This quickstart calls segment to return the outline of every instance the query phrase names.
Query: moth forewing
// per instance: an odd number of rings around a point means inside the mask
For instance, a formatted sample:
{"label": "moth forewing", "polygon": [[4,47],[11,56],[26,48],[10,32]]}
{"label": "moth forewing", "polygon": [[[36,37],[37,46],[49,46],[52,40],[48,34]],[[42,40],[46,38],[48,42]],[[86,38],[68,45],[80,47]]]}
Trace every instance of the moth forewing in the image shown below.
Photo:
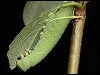
{"label": "moth forewing", "polygon": [[[69,5],[71,6],[66,6],[62,7],[61,4],[62,6],[63,1],[59,2],[61,1],[53,1],[55,2],[51,1],[47,1],[49,2],[43,1],[44,2],[42,5],[42,2],[38,2],[41,4],[35,9],[35,7],[30,10],[29,12],[25,10],[28,10],[28,8],[26,9],[25,7],[24,16],[23,14],[24,21],[26,25],[22,30],[16,37],[12,43],[11,42],[10,49],[7,54],[8,56],[9,61],[11,69],[13,69],[17,66],[16,65],[22,69],[24,71],[25,71],[31,67],[34,66],[44,59],[53,48],[61,37],[70,21],[73,17],[70,16],[73,16],[73,9],[74,9],[72,5],[68,4]],[[22,55],[22,59],[18,60],[17,58],[21,56],[21,51],[25,51],[26,52],[24,58]],[[35,12],[30,18],[29,13],[33,13],[31,12],[35,10],[35,11],[39,12],[37,16],[37,13]],[[73,1],[68,1],[68,3],[72,2]],[[25,50],[29,50],[28,52]],[[45,6],[47,7],[44,7]]]}
{"label": "moth forewing", "polygon": [[[67,18],[63,19],[61,19],[50,21],[52,22],[46,21],[46,28],[44,28],[43,32],[41,34],[40,39],[37,44],[34,48],[34,50],[30,53],[31,54],[26,57],[20,60],[19,64],[18,62],[20,68],[20,65],[23,69],[23,71],[25,71],[31,67],[36,65],[37,64],[48,55],[48,54],[56,44],[65,30],[67,26],[71,19]],[[56,11],[58,12],[53,14],[55,15],[49,16],[48,20],[50,20],[62,17],[71,16],[73,15],[73,7],[65,7],[67,8],[62,8],[58,11]]]}
{"label": "moth forewing", "polygon": [[[19,57],[22,57],[22,59],[26,57],[23,57],[22,53],[21,53],[22,51],[31,50],[31,51],[34,50],[34,47],[36,44],[36,42],[38,42],[39,39],[35,39],[38,37],[36,37],[38,33],[39,35],[42,28],[46,29],[45,28],[45,24],[44,23],[45,19],[49,16],[47,16],[49,12],[51,12],[52,9],[62,4],[64,2],[62,1],[50,1],[46,2],[48,1],[42,1],[44,2],[38,1],[39,2],[35,1],[36,2],[31,1],[30,3],[29,1],[27,5],[27,2],[23,13],[23,19],[26,26],[22,29],[20,33],[15,37],[13,41],[9,46],[9,52],[8,50],[7,55],[9,60],[10,68],[13,69],[16,67],[16,63]],[[34,40],[38,40],[36,41]],[[32,46],[33,44],[34,46]],[[31,55],[31,52],[30,53]]]}

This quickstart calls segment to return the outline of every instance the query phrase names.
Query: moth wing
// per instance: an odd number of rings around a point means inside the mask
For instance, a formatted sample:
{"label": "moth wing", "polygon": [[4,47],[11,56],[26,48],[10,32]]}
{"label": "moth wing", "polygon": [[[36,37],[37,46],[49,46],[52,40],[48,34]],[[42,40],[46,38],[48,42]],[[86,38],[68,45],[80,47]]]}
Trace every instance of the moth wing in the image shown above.
{"label": "moth wing", "polygon": [[[23,19],[26,26],[22,29],[20,33],[15,37],[13,41],[9,46],[9,52],[8,50],[7,55],[9,60],[10,68],[13,69],[16,67],[16,62],[18,57],[20,57],[21,53],[21,51],[30,50],[30,49],[32,50],[36,44],[36,43],[39,39],[40,34],[39,36],[39,34],[41,30],[45,24],[43,22],[45,21],[46,15],[49,12],[55,7],[61,4],[63,1],[48,1],[50,2],[46,1],[41,1],[43,2],[39,1],[29,1],[31,2],[27,2],[25,8],[24,7]],[[33,48],[32,46],[33,44]]]}

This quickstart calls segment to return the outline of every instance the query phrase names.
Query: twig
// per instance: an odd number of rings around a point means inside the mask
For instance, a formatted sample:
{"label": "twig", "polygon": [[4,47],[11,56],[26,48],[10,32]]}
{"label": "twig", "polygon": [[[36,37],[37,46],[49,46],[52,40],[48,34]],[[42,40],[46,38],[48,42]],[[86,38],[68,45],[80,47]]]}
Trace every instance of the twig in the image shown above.
{"label": "twig", "polygon": [[71,41],[70,53],[69,58],[68,69],[67,73],[70,74],[77,74],[78,72],[80,58],[81,46],[82,41],[83,31],[85,23],[86,15],[86,6],[87,2],[86,0],[83,4],[83,8],[79,9],[81,8],[75,8],[75,16],[83,16],[83,18],[76,19],[73,24],[73,29]]}

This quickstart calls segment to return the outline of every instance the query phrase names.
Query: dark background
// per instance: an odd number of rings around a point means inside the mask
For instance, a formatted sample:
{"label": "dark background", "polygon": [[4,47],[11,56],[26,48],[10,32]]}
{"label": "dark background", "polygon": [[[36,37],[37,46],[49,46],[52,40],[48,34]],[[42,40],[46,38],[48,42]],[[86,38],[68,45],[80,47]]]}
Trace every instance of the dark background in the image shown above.
{"label": "dark background", "polygon": [[[50,75],[48,74],[54,75],[52,74],[59,75],[65,75],[67,70],[68,60],[69,51],[70,45],[70,41],[72,28],[72,24],[69,24],[69,25],[62,37],[57,44],[44,60],[42,62],[31,68],[25,72],[21,71],[20,69],[16,68],[14,70],[10,70],[7,56],[7,52],[9,49],[9,45],[13,40],[15,36],[19,33],[24,26],[22,15],[23,13],[23,9],[26,2],[18,1],[3,1],[5,2],[1,2],[1,15],[0,13],[1,21],[0,28],[1,34],[0,34],[1,39],[0,44],[1,42],[0,55],[0,75],[9,75],[7,74],[16,75]],[[99,2],[95,1],[90,1],[87,6],[87,15],[86,24],[85,24],[83,40],[82,45],[81,57],[79,71],[80,74],[98,74],[99,72],[98,68],[99,64],[99,52],[100,48],[99,47],[99,43],[100,41],[98,37],[100,33],[99,32],[98,15],[99,17],[98,12],[99,8],[100,9],[98,5],[99,5]]]}

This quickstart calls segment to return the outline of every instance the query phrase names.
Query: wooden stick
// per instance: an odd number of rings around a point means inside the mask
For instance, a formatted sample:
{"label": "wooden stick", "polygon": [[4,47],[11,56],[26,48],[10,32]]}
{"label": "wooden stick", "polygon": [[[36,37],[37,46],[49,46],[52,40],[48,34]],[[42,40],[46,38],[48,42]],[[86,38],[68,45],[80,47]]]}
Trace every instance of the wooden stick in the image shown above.
{"label": "wooden stick", "polygon": [[75,12],[74,10],[75,16],[83,16],[83,18],[76,19],[73,24],[73,28],[71,42],[70,52],[68,65],[68,69],[67,73],[70,74],[77,74],[78,72],[80,58],[81,46],[82,41],[83,31],[85,23],[86,15],[86,6],[87,2],[84,2],[83,7],[84,8],[79,9],[81,8],[75,8]]}

